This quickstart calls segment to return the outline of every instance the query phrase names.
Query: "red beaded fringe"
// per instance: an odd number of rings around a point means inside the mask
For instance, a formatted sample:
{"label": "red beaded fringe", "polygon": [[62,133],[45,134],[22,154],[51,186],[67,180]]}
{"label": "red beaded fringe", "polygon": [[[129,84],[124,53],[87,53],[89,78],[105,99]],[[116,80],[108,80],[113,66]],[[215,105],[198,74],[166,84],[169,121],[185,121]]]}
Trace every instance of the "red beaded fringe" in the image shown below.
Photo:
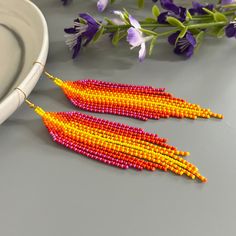
{"label": "red beaded fringe", "polygon": [[184,159],[183,156],[189,155],[189,153],[177,150],[175,147],[168,145],[166,139],[158,137],[158,135],[148,133],[141,129],[109,121],[82,114],[78,112],[62,112],[58,113],[54,112],[44,112],[41,108],[37,107],[35,110],[42,118],[54,141],[76,152],[84,155],[92,159],[114,166],[124,169],[133,168],[139,170],[147,170],[154,171],[157,169],[165,171],[170,171],[178,175],[185,175],[193,179],[198,178],[201,182],[206,182],[206,178],[199,173],[198,168]]}
{"label": "red beaded fringe", "polygon": [[199,105],[189,103],[182,99],[173,97],[170,93],[165,92],[165,89],[161,88],[155,88],[148,86],[138,86],[107,82],[92,80],[86,80],[71,82],[73,81],[67,81],[65,82],[46,73],[56,84],[62,88],[67,97],[75,106],[88,111],[113,114],[126,116],[144,120],[152,119],[169,118],[169,117],[197,119],[199,117],[207,119],[213,117],[221,119],[224,117],[220,114],[213,113],[210,109],[201,108]]}

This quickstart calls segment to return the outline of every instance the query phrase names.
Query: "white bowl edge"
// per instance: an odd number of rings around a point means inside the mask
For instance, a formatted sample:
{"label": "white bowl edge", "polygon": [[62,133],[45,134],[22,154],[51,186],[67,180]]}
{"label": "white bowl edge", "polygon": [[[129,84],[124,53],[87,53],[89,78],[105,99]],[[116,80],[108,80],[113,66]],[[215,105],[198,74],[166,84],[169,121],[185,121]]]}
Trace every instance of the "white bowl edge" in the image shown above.
{"label": "white bowl edge", "polygon": [[[47,58],[49,46],[49,44],[48,29],[46,21],[42,13],[39,9],[35,4],[28,0],[23,0],[25,1],[32,5],[33,8],[37,11],[42,23],[43,27],[43,40],[42,45],[39,56],[38,57],[36,61],[37,63],[32,62],[32,68],[29,73],[24,80],[20,83],[18,87],[20,90],[15,89],[12,93],[7,96],[0,104],[0,125],[1,124],[18,109],[20,105],[24,102],[25,98],[24,94],[25,94],[27,98],[28,97],[38,81],[44,69],[42,65],[45,65]],[[23,94],[21,91],[25,92]]]}

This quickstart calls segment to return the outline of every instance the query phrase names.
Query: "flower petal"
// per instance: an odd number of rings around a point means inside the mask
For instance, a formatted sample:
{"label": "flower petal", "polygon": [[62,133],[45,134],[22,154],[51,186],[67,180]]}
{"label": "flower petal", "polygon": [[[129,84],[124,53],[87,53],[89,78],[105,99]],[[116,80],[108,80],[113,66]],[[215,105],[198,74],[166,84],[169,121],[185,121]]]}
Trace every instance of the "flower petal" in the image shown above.
{"label": "flower petal", "polygon": [[76,33],[76,29],[74,28],[65,28],[64,31],[65,33],[70,34],[75,34]]}
{"label": "flower petal", "polygon": [[124,22],[120,19],[116,19],[118,18],[114,19],[111,19],[114,24],[120,26],[120,25],[124,25]]}
{"label": "flower petal", "polygon": [[75,59],[78,55],[80,51],[82,42],[82,37],[78,37],[77,40],[77,42],[73,49],[73,53],[72,58]]}
{"label": "flower petal", "polygon": [[194,54],[194,46],[189,46],[185,53],[185,55],[188,59],[189,58]]}
{"label": "flower petal", "polygon": [[143,62],[144,58],[145,60],[146,54],[146,46],[144,42],[143,44],[142,42],[141,47],[139,51],[139,61],[142,62]]}
{"label": "flower petal", "polygon": [[166,19],[168,15],[168,12],[163,12],[158,16],[158,20],[157,18],[159,24],[166,24],[167,23]]}
{"label": "flower petal", "polygon": [[134,28],[139,29],[141,28],[141,26],[137,20],[133,17],[130,15],[129,18],[131,24]]}
{"label": "flower petal", "polygon": [[[188,58],[192,56],[194,52],[194,49],[196,45],[196,40],[192,34],[188,30],[184,36],[184,37],[177,39],[177,42],[175,42],[175,47],[174,52],[179,55],[183,55],[187,57]],[[179,36],[175,33],[176,34],[172,34],[172,38],[169,38],[169,42],[172,44],[177,35],[177,37]]]}
{"label": "flower petal", "polygon": [[194,1],[193,0],[192,5],[194,9],[202,8],[203,6],[203,5],[196,1]]}
{"label": "flower petal", "polygon": [[235,0],[221,0],[221,5],[226,5],[235,3]]}
{"label": "flower petal", "polygon": [[179,7],[174,4],[173,1],[174,0],[161,0],[160,2],[162,7],[167,10],[169,11],[173,11],[172,12],[178,15],[179,13]]}
{"label": "flower petal", "polygon": [[196,40],[194,36],[189,32],[187,32],[185,36],[189,43],[194,47],[196,44]]}
{"label": "flower petal", "polygon": [[225,29],[226,36],[230,38],[236,36],[236,26],[235,28],[234,23],[230,23]]}
{"label": "flower petal", "polygon": [[97,25],[97,23],[95,19],[93,17],[86,13],[82,13],[78,15],[85,20],[90,24],[95,25]]}
{"label": "flower petal", "polygon": [[169,44],[174,45],[176,44],[176,41],[179,35],[180,31],[178,31],[174,33],[169,36],[168,39]]}
{"label": "flower petal", "polygon": [[110,0],[99,0],[97,3],[97,7],[99,12],[103,12],[107,6],[109,1]]}
{"label": "flower petal", "polygon": [[127,39],[127,40],[132,47],[136,47],[141,45],[144,41],[144,39],[141,32],[139,30],[132,27],[130,28],[129,28],[127,32],[128,32]]}
{"label": "flower petal", "polygon": [[182,22],[184,22],[186,19],[187,13],[187,9],[182,7],[179,7],[179,15],[178,19]]}
{"label": "flower petal", "polygon": [[204,5],[198,2],[194,1],[193,0],[192,5],[193,7],[189,9],[190,14],[194,15],[195,14],[203,15],[208,14],[202,9],[205,8],[212,11],[214,7],[214,4],[208,4]]}
{"label": "flower petal", "polygon": [[123,19],[124,19],[124,15],[121,11],[115,10],[111,12],[115,13],[114,14],[119,16]]}

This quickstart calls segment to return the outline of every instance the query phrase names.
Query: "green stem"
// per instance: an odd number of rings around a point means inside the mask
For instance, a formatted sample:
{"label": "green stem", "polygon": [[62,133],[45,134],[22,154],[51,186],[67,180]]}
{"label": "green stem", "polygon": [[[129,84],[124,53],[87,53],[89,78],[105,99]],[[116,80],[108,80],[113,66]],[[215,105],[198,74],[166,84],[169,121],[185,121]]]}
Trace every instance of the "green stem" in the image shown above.
{"label": "green stem", "polygon": [[[211,20],[214,18],[210,15],[204,15],[200,16],[201,15],[197,16],[193,16],[193,18],[189,21],[206,21]],[[231,16],[235,15],[236,9],[234,10],[227,11],[223,13],[225,16]]]}
{"label": "green stem", "polygon": [[[227,22],[210,22],[208,23],[204,23],[190,24],[186,24],[184,25],[188,27],[188,29],[203,29],[212,27],[217,26],[223,26],[227,24]],[[129,28],[133,26],[129,25],[121,25],[117,26],[111,25],[104,25],[106,32],[115,32],[119,29],[120,30],[124,30]],[[148,28],[155,28],[155,29],[159,27],[161,25],[157,23],[152,23],[150,24],[141,24],[141,26],[144,30]],[[175,28],[174,31],[178,30],[180,29],[175,26],[167,25],[164,27],[173,28],[173,27]],[[172,32],[173,30],[169,31],[161,33],[161,35],[168,35],[168,32]]]}
{"label": "green stem", "polygon": [[[188,29],[197,29],[201,28],[201,29],[210,27],[219,26],[223,26],[227,24],[224,22],[213,22],[213,23],[197,24],[188,26]],[[173,33],[174,33],[179,30],[178,27],[177,29],[171,30],[161,33],[158,34],[158,37],[168,36],[169,35]]]}
{"label": "green stem", "polygon": [[[112,30],[123,29],[127,29],[133,26],[129,24],[126,25],[104,25],[102,26],[106,29]],[[142,23],[141,26],[143,28],[147,28],[162,27],[170,27],[169,25],[154,23]]]}
{"label": "green stem", "polygon": [[235,15],[236,9],[234,10],[232,10],[224,12],[223,14],[227,15],[225,16]]}
{"label": "green stem", "polygon": [[188,29],[193,29],[202,28],[200,29],[204,28],[208,28],[216,26],[224,26],[228,23],[226,22],[213,22],[209,23],[201,23],[190,25],[188,25]]}
{"label": "green stem", "polygon": [[168,36],[176,32],[177,31],[179,30],[177,29],[173,29],[175,30],[171,30],[161,33],[158,34],[158,37],[161,37]]}

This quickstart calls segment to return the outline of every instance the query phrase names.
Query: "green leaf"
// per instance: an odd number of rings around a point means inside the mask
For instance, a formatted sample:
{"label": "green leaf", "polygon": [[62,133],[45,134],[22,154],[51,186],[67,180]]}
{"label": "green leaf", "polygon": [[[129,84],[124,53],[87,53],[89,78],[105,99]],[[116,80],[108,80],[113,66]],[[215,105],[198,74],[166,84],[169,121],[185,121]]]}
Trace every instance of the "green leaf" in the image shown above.
{"label": "green leaf", "polygon": [[156,44],[157,40],[157,37],[154,36],[151,41],[149,51],[149,55],[151,56],[154,48]]}
{"label": "green leaf", "polygon": [[225,35],[225,27],[223,27],[220,29],[219,30],[217,34],[217,37],[220,38],[224,37]]}
{"label": "green leaf", "polygon": [[219,12],[215,12],[214,15],[214,20],[217,22],[227,22],[228,21],[227,17],[223,14]]}
{"label": "green leaf", "polygon": [[234,3],[230,4],[224,5],[221,5],[222,8],[232,8],[236,7],[236,4]]}
{"label": "green leaf", "polygon": [[116,0],[110,0],[110,1],[112,5],[115,1]]}
{"label": "green leaf", "polygon": [[187,10],[186,14],[189,19],[191,20],[192,18],[192,16],[188,10]]}
{"label": "green leaf", "polygon": [[144,0],[138,0],[138,7],[141,8],[144,6]]}
{"label": "green leaf", "polygon": [[103,34],[104,30],[104,28],[102,25],[100,28],[96,33],[93,38],[93,42],[95,42],[100,39]]}
{"label": "green leaf", "polygon": [[128,11],[124,8],[123,10],[123,14],[124,18],[123,20],[124,20],[126,24],[129,24],[129,17],[130,15]]}
{"label": "green leaf", "polygon": [[104,19],[108,24],[112,25],[116,25],[113,21],[106,17],[104,17]]}
{"label": "green leaf", "polygon": [[175,26],[179,28],[185,28],[185,27],[182,22],[177,19],[174,17],[169,16],[168,18],[167,16],[167,21],[170,25]]}
{"label": "green leaf", "polygon": [[179,38],[183,38],[188,30],[188,27],[187,26],[183,28],[180,33],[178,37]]}
{"label": "green leaf", "polygon": [[214,16],[214,12],[213,12],[206,8],[202,8],[204,11],[210,15]]}
{"label": "green leaf", "polygon": [[126,8],[123,8],[123,14],[125,14],[130,15],[128,11],[127,12]]}
{"label": "green leaf", "polygon": [[201,42],[202,42],[205,32],[203,31],[202,31],[196,36],[196,40],[197,44]]}
{"label": "green leaf", "polygon": [[198,51],[202,43],[205,33],[206,32],[202,31],[196,36],[197,47],[196,45],[195,51]]}
{"label": "green leaf", "polygon": [[145,19],[145,23],[157,23],[157,20],[153,18],[149,17]]}
{"label": "green leaf", "polygon": [[177,38],[175,42],[175,47],[179,39],[183,38],[185,35],[188,29],[187,25],[186,27],[182,29]]}
{"label": "green leaf", "polygon": [[223,26],[224,27],[220,26],[215,26],[217,27],[213,27],[207,31],[209,35],[219,38],[222,38],[224,36],[225,32],[225,27]]}
{"label": "green leaf", "polygon": [[208,29],[207,33],[212,36],[217,37],[218,37],[219,30],[220,32],[222,28],[222,26],[216,26],[214,27],[210,27],[212,28]]}
{"label": "green leaf", "polygon": [[119,28],[116,33],[114,35],[112,39],[112,44],[115,46],[117,46],[119,42],[120,38],[120,35]]}
{"label": "green leaf", "polygon": [[154,5],[152,8],[152,14],[154,18],[156,18],[160,15],[160,11],[157,5]]}
{"label": "green leaf", "polygon": [[150,36],[158,36],[158,34],[156,32],[142,28],[139,30],[146,34]]}
{"label": "green leaf", "polygon": [[190,29],[189,31],[194,35],[196,35],[200,33],[202,31],[199,29]]}
{"label": "green leaf", "polygon": [[119,41],[125,37],[127,36],[127,31],[123,31],[125,32],[120,33],[119,37]]}

